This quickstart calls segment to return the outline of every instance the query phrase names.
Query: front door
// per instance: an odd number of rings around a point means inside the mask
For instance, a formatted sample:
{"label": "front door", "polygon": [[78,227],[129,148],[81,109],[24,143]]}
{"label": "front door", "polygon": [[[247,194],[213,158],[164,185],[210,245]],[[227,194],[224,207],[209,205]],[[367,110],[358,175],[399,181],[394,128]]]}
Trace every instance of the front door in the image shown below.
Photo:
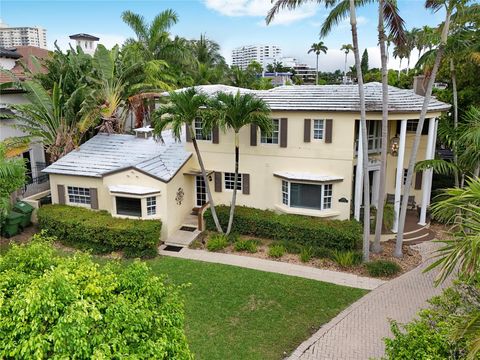
{"label": "front door", "polygon": [[206,187],[202,176],[196,176],[196,188],[195,186],[196,192],[196,206],[198,207],[202,207],[207,201]]}

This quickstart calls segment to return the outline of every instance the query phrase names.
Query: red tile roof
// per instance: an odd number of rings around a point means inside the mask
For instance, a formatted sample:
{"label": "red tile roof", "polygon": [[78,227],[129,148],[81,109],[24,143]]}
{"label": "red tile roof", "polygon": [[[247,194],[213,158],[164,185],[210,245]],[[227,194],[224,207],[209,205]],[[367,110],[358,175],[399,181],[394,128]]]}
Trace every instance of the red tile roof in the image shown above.
{"label": "red tile roof", "polygon": [[[38,70],[32,60],[32,56],[34,56],[40,60],[45,59],[49,56],[49,51],[45,49],[40,48],[31,46],[16,46],[16,52],[22,57],[16,60],[16,64],[11,71],[15,76],[17,78],[21,80],[26,80],[26,75],[22,64],[34,74],[39,72],[46,73],[47,69],[43,66]],[[0,72],[0,83],[4,83],[14,81],[11,77],[3,72]]]}

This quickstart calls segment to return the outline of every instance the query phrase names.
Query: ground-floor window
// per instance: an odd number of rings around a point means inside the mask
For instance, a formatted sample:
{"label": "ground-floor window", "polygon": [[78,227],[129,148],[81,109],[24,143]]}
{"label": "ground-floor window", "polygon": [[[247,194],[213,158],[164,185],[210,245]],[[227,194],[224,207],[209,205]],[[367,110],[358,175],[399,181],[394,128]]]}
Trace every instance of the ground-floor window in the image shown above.
{"label": "ground-floor window", "polygon": [[333,188],[332,184],[315,184],[291,182],[283,180],[282,183],[282,200],[283,204],[296,208],[303,208],[321,210],[331,209],[332,205],[332,200]]}
{"label": "ground-floor window", "polygon": [[[233,173],[226,172],[224,173],[225,185],[225,189],[230,190],[234,190],[234,186],[235,180],[234,182],[235,177],[235,174]],[[242,189],[242,174],[238,174],[237,181],[237,190],[241,191]]]}
{"label": "ground-floor window", "polygon": [[155,215],[156,213],[156,197],[147,197],[146,199],[147,211],[147,215]]}
{"label": "ground-floor window", "polygon": [[116,207],[118,215],[125,215],[129,216],[142,217],[142,212],[141,199],[137,198],[120,197],[116,196]]}
{"label": "ground-floor window", "polygon": [[85,204],[89,205],[91,202],[90,192],[89,188],[76,187],[68,186],[67,190],[68,194],[68,198],[70,203],[79,204]]}

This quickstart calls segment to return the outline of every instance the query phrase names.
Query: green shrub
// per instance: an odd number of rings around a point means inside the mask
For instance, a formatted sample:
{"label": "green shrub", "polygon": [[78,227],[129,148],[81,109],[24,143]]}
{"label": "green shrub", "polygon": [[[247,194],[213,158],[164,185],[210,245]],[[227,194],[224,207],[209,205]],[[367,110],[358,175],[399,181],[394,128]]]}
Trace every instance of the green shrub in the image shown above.
{"label": "green shrub", "polygon": [[305,263],[308,262],[312,258],[313,254],[313,248],[311,247],[303,247],[300,254],[300,260]]}
{"label": "green shrub", "polygon": [[257,248],[259,241],[257,240],[250,239],[248,240],[240,240],[234,243],[234,250],[237,251],[242,252],[242,251],[251,253],[255,253],[259,250]]}
{"label": "green shrub", "polygon": [[333,259],[340,267],[347,268],[351,267],[360,263],[361,261],[361,256],[359,257],[357,252],[351,251],[335,251],[333,254]]}
{"label": "green shrub", "polygon": [[302,250],[303,246],[297,243],[291,241],[287,241],[283,240],[284,241],[279,241],[278,244],[283,245],[285,248],[287,253],[292,254],[300,254]]}
{"label": "green shrub", "polygon": [[228,246],[228,240],[226,235],[222,234],[214,234],[208,239],[207,243],[207,247],[208,251],[218,251],[223,249]]}
{"label": "green shrub", "polygon": [[312,256],[316,258],[333,259],[335,251],[331,249],[323,247],[313,247],[312,250]]}
{"label": "green shrub", "polygon": [[286,250],[284,246],[279,244],[272,244],[269,248],[268,255],[273,258],[279,258],[283,256],[285,254]]}
{"label": "green shrub", "polygon": [[231,232],[231,233],[227,235],[227,238],[228,242],[232,244],[238,241],[239,239],[239,234],[234,232]]}
{"label": "green shrub", "polygon": [[[281,241],[293,242],[304,246],[321,247],[340,250],[351,250],[359,248],[362,238],[362,227],[360,223],[354,220],[328,220],[312,217],[298,215],[284,214],[278,214],[272,211],[266,210],[262,210],[241,206],[236,206],[235,217],[233,224],[233,231],[239,234]],[[221,224],[225,227],[228,221],[229,211],[229,206],[217,206],[216,210]],[[212,218],[210,208],[205,213],[206,226],[208,230],[214,230],[215,226]]]}
{"label": "green shrub", "polygon": [[112,359],[117,358],[140,359],[192,359],[184,333],[184,311],[179,288],[154,275],[145,263],[136,261],[127,266],[111,263],[100,267],[89,255],[78,253],[72,256],[60,256],[49,243],[41,240],[41,236],[36,236],[32,242],[24,245],[12,245],[6,253],[0,256],[0,298],[2,303],[0,307],[0,359]]}
{"label": "green shrub", "polygon": [[161,224],[160,220],[142,220],[115,218],[105,211],[95,211],[80,207],[61,205],[45,205],[38,210],[38,220],[40,228],[46,231],[49,235],[54,236],[67,245],[85,250],[89,249],[96,253],[104,253],[123,249],[128,256],[136,257],[146,253],[152,254],[157,249],[160,239]]}
{"label": "green shrub", "polygon": [[383,260],[378,260],[366,263],[365,266],[370,276],[376,277],[389,276],[393,275],[399,272],[402,268],[396,263],[391,261]]}

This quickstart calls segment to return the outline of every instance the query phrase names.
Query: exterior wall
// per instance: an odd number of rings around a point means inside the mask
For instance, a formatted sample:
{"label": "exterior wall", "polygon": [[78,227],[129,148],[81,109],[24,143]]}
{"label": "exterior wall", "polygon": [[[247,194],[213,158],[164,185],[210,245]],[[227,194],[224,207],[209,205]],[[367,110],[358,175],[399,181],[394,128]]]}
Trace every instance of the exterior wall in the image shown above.
{"label": "exterior wall", "polygon": [[[67,192],[67,186],[71,186],[97,189],[98,205],[100,210],[106,210],[114,216],[126,218],[138,218],[116,214],[116,209],[115,196],[121,196],[142,199],[142,219],[160,219],[162,223],[161,240],[165,240],[169,236],[181,226],[185,217],[191,210],[193,206],[193,202],[192,198],[188,196],[193,185],[193,178],[182,173],[191,165],[187,162],[177,174],[168,184],[135,170],[128,170],[106,176],[102,178],[86,177],[66,175],[50,174],[50,180],[52,199],[52,203],[59,204],[59,198],[57,185],[64,185]],[[111,185],[130,185],[148,187],[154,188],[159,190],[159,194],[153,195],[115,194],[110,193],[108,187]],[[146,202],[145,198],[155,196],[157,205],[156,211],[156,215],[147,215]],[[185,194],[183,201],[179,205],[175,199],[177,192],[181,186]],[[66,194],[66,204],[73,206],[83,206],[90,209],[90,205],[82,205],[69,203],[68,198]]]}
{"label": "exterior wall", "polygon": [[[240,161],[239,172],[250,174],[250,195],[237,191],[237,204],[264,209],[271,209],[281,212],[342,219],[349,219],[353,198],[353,167],[356,163],[356,156],[354,152],[355,126],[356,114],[351,113],[293,112],[273,112],[272,118],[288,118],[288,134],[287,147],[283,148],[278,145],[260,143],[260,133],[257,134],[257,146],[250,146],[250,127],[243,128],[240,133]],[[338,176],[343,177],[343,181],[333,182],[333,191],[332,208],[328,210],[316,210],[291,208],[282,204],[281,191],[281,179],[272,174],[280,171]],[[210,141],[198,141],[207,170],[222,172],[234,172],[234,133],[220,133],[219,144],[214,144]],[[308,144],[304,142],[304,118],[315,119],[333,119],[332,143],[312,139]],[[389,154],[387,160],[386,192],[394,194],[397,158]],[[226,190],[222,175],[222,192],[215,192],[213,182],[209,184],[215,201],[220,204],[230,204],[232,191]],[[416,115],[390,114],[389,139],[396,136],[396,121],[406,118],[415,119]],[[405,169],[408,165],[415,134],[407,133],[405,157]],[[427,136],[422,136],[417,160],[425,159]],[[415,196],[416,203],[420,205],[422,192],[412,188],[411,194]],[[367,114],[367,119],[381,121],[381,113]],[[187,144],[188,151],[193,151],[193,145]],[[340,198],[347,198],[347,203],[339,202]],[[439,112],[426,117],[438,117]],[[372,159],[380,156],[371,154]],[[192,197],[196,196],[192,189]]]}

